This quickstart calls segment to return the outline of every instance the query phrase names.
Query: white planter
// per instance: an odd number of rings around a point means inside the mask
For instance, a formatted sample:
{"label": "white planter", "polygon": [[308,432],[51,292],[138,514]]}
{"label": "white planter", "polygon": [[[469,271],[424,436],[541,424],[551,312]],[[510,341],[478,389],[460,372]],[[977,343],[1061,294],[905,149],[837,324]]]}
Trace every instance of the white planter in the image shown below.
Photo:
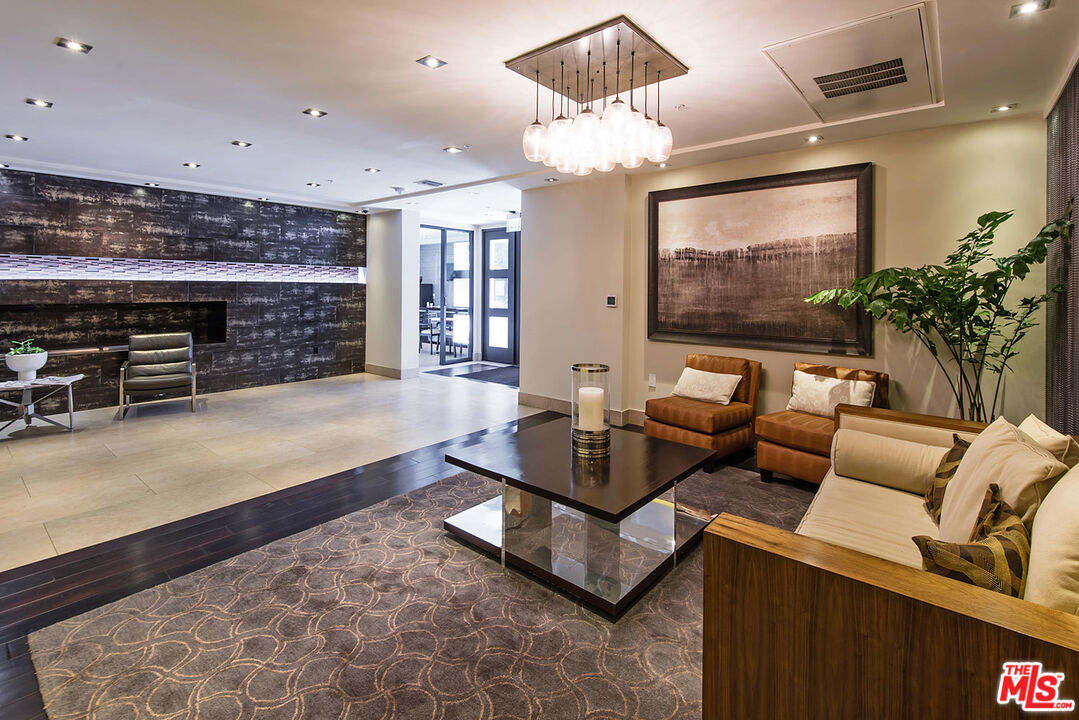
{"label": "white planter", "polygon": [[43,367],[47,362],[48,356],[47,352],[15,355],[11,354],[5,355],[5,361],[8,368],[17,373],[19,380],[34,380],[37,376],[37,371]]}

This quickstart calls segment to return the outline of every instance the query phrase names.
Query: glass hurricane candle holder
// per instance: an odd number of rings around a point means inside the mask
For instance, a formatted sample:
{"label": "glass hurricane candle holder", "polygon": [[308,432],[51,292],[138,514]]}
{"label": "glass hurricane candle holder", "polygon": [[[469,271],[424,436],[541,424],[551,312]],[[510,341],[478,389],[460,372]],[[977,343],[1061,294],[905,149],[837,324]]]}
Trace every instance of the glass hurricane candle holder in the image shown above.
{"label": "glass hurricane candle holder", "polygon": [[571,368],[571,445],[577,454],[586,457],[600,457],[610,455],[610,399],[609,385],[610,369],[607,365],[591,363],[576,363]]}

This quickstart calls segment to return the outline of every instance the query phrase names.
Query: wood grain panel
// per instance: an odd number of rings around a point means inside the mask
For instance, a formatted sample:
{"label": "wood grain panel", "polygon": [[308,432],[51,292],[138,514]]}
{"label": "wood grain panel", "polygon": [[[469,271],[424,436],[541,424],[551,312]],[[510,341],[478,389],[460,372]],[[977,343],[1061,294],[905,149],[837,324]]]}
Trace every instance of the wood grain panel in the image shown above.
{"label": "wood grain panel", "polygon": [[704,542],[704,648],[703,689],[705,718],[771,718],[775,720],[813,718],[1007,718],[1024,716],[1016,705],[1000,706],[994,701],[1004,661],[1040,660],[1048,671],[1066,673],[1061,697],[1074,700],[1079,692],[1079,618],[1030,603],[724,513],[707,529]]}

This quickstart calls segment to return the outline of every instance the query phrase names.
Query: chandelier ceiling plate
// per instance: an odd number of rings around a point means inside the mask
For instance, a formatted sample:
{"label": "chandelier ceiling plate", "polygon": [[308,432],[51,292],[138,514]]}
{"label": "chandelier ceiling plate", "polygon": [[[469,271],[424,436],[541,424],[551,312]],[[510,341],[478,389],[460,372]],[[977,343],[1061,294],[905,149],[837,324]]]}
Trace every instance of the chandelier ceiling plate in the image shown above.
{"label": "chandelier ceiling plate", "polygon": [[[626,94],[631,88],[638,89],[655,80],[658,72],[661,79],[666,80],[686,74],[689,68],[623,15],[523,54],[506,62],[504,66],[535,82],[538,69],[540,85],[576,100],[575,72],[587,75],[589,64],[588,54],[591,50],[591,76],[594,82],[594,99],[616,95],[615,78],[619,78],[617,93]],[[602,90],[602,66],[607,60],[607,93]],[[621,39],[620,72],[616,72],[616,43]],[[558,87],[563,61],[566,81],[569,91]],[[631,73],[631,54],[636,53],[637,73]],[[648,78],[646,82],[643,72],[644,62],[648,62]],[[586,85],[580,92],[587,97]]]}

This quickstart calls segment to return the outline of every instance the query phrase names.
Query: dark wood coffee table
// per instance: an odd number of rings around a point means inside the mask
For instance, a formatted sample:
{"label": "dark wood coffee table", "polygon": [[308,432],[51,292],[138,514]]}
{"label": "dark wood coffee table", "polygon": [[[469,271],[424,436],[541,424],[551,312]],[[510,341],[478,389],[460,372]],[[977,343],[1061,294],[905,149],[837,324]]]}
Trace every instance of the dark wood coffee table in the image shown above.
{"label": "dark wood coffee table", "polygon": [[612,427],[610,457],[599,460],[577,459],[570,446],[570,419],[564,418],[519,431],[512,435],[489,439],[448,453],[445,461],[502,483],[501,495],[443,520],[445,529],[459,539],[549,583],[609,615],[618,617],[700,540],[702,530],[714,516],[677,504],[677,484],[704,466],[713,456],[714,452]]}

